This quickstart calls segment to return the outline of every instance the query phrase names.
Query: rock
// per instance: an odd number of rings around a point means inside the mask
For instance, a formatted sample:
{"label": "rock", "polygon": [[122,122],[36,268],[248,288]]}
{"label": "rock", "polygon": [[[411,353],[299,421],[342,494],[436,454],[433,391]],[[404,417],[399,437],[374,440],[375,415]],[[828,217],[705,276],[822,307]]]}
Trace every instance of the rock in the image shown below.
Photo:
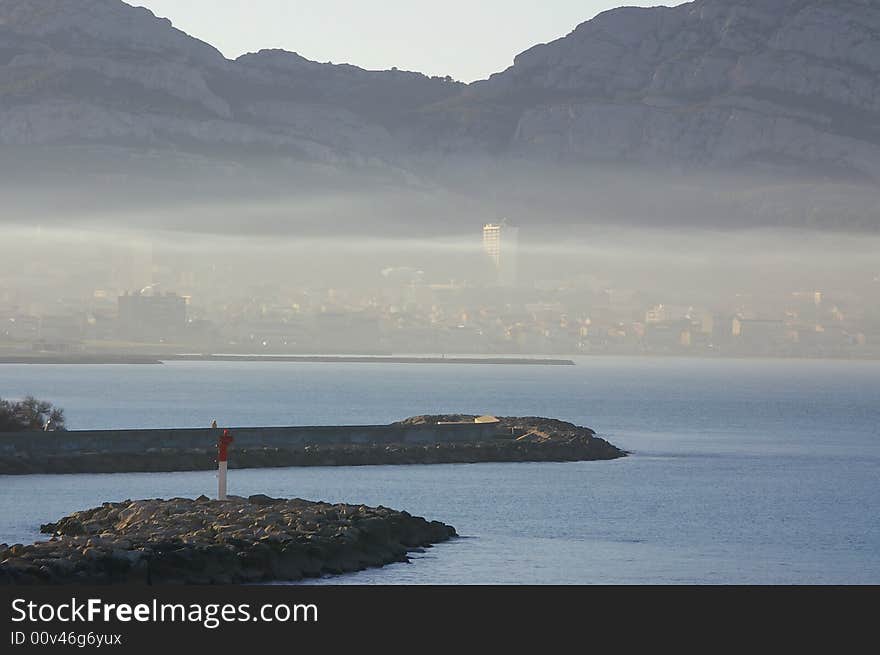
{"label": "rock", "polygon": [[248,497],[248,502],[254,505],[258,505],[262,506],[267,505],[272,505],[280,502],[284,502],[283,499],[275,499],[263,494],[256,494]]}
{"label": "rock", "polygon": [[87,547],[82,551],[82,555],[87,559],[92,560],[96,560],[104,557],[104,553],[97,548],[93,547]]}

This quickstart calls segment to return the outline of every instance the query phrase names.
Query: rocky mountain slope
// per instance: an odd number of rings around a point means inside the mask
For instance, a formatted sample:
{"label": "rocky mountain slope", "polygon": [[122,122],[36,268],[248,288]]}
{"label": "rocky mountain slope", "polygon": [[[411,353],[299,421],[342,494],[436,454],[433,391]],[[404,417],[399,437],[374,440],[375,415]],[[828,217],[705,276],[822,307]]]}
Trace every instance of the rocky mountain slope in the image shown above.
{"label": "rocky mountain slope", "polygon": [[120,143],[189,149],[214,146],[280,151],[296,157],[332,161],[335,155],[369,156],[388,149],[389,134],[384,124],[400,124],[409,108],[454,92],[460,85],[412,73],[367,71],[354,67],[316,64],[293,53],[264,51],[229,62],[213,47],[186,35],[145,9],[131,7],[117,0],[1,0],[0,5],[0,144],[33,145],[52,143]]}
{"label": "rocky mountain slope", "polygon": [[623,8],[605,13],[581,25],[566,37],[521,53],[511,68],[474,87],[474,94],[482,103],[504,106],[509,129],[495,145],[523,155],[661,164],[672,162],[685,166],[734,167],[758,163],[790,170],[836,172],[848,176],[880,179],[880,4],[868,0],[702,0],[672,8]]}
{"label": "rocky mountain slope", "polygon": [[[264,190],[292,184],[349,188],[355,183],[425,193],[482,194],[473,170],[500,196],[513,168],[552,170],[553,183],[535,194],[534,204],[548,206],[568,189],[581,190],[584,166],[636,167],[641,173],[715,171],[755,177],[728,207],[744,205],[753,222],[773,219],[778,203],[796,224],[802,211],[787,203],[790,196],[814,213],[824,197],[834,199],[806,222],[832,221],[849,210],[862,227],[875,225],[873,193],[880,176],[880,6],[872,0],[701,0],[671,8],[620,8],[579,25],[570,35],[519,54],[509,69],[472,85],[406,71],[367,71],[354,66],[312,62],[294,53],[266,50],[229,60],[211,46],[189,36],[147,10],[115,0],[0,0],[0,165],[23,184],[33,177],[21,171],[25,161],[42,175],[48,165],[73,180],[85,170],[138,188],[138,180],[172,170],[191,173]],[[804,181],[836,185],[819,196],[787,187]],[[267,165],[270,177],[252,174],[256,161]]]}

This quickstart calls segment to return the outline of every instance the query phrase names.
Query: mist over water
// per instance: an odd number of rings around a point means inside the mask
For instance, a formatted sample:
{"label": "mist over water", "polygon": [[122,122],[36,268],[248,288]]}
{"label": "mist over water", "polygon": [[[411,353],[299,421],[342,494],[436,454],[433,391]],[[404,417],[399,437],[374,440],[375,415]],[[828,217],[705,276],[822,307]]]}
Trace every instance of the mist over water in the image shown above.
{"label": "mist over water", "polygon": [[[145,150],[132,159],[129,145],[122,149],[73,147],[52,150],[28,149],[0,158],[2,209],[0,213],[0,301],[45,311],[53,303],[89,298],[98,290],[116,294],[157,283],[161,289],[189,296],[192,306],[250,295],[271,303],[273,294],[255,293],[257,287],[360,289],[383,286],[382,270],[412,267],[425,283],[473,286],[474,306],[490,304],[498,293],[480,243],[482,224],[507,220],[519,228],[516,287],[527,290],[552,284],[589,293],[610,289],[646,296],[641,312],[652,304],[707,305],[731,315],[739,311],[735,297],[781,296],[819,290],[846,304],[848,315],[866,312],[880,297],[877,224],[880,207],[871,187],[854,182],[755,169],[702,172],[568,161],[534,161],[511,156],[451,155],[441,160],[412,156],[400,163],[336,162],[332,166],[262,153]],[[127,259],[149,268],[127,280],[118,270]],[[275,295],[280,304],[291,304],[284,293]],[[861,333],[880,330],[872,321]]]}
{"label": "mist over water", "polygon": [[[125,230],[110,226],[62,227],[5,226],[0,244],[0,289],[24,307],[35,306],[45,311],[63,300],[87,300],[98,288],[120,292],[140,289],[113,276],[140,257],[144,259],[141,287],[156,281],[164,290],[190,294],[193,303],[244,295],[255,288],[269,286],[351,289],[377,288],[383,284],[383,269],[410,268],[421,272],[427,284],[459,283],[473,286],[476,301],[488,304],[497,296],[481,244],[481,225],[496,218],[476,215],[469,229],[433,237],[348,236],[343,231],[321,235],[231,235],[189,230]],[[861,234],[773,229],[725,231],[584,226],[547,230],[541,225],[519,224],[518,287],[528,290],[551,282],[593,293],[614,288],[647,294],[657,303],[714,305],[729,301],[733,296],[760,297],[818,290],[845,299],[851,312],[867,310],[880,298],[880,266],[876,257],[880,237]]]}

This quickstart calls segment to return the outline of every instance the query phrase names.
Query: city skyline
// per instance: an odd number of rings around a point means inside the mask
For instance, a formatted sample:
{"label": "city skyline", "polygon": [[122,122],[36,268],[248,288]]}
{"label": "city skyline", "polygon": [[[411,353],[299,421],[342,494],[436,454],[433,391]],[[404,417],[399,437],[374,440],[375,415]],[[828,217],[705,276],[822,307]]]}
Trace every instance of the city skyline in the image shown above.
{"label": "city skyline", "polygon": [[[520,239],[519,228],[503,218],[474,229],[451,265],[451,250],[440,250],[433,258],[407,241],[407,261],[394,263],[405,250],[393,249],[364,264],[360,274],[311,281],[282,273],[283,248],[258,253],[262,269],[252,269],[251,282],[235,282],[238,270],[207,250],[199,257],[186,249],[176,254],[165,245],[142,237],[101,250],[77,289],[46,293],[44,285],[59,285],[59,273],[43,268],[42,291],[29,292],[27,270],[18,278],[0,275],[0,357],[152,352],[175,354],[186,351],[282,354],[395,354],[646,355],[880,358],[880,315],[871,308],[880,288],[877,278],[815,285],[779,280],[762,287],[746,281],[732,286],[652,287],[656,276],[641,274],[624,278],[606,262],[590,261],[579,270],[566,263],[561,249],[552,257],[554,278],[529,265],[553,252]],[[351,266],[353,252],[338,253]],[[519,274],[522,246],[526,268]]]}

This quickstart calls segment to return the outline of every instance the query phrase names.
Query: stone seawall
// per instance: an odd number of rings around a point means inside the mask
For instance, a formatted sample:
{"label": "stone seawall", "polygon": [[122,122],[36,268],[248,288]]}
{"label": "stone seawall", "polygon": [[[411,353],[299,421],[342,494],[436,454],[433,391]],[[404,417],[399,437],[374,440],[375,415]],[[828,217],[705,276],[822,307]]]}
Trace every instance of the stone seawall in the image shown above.
{"label": "stone seawall", "polygon": [[[474,416],[448,415],[429,417],[416,417],[390,425],[374,426],[341,426],[229,428],[234,438],[229,463],[229,468],[256,468],[302,466],[342,466],[498,462],[609,460],[625,456],[625,452],[596,436],[591,429],[552,419],[505,417],[477,423]],[[183,429],[179,430],[146,430],[0,433],[0,474],[153,472],[168,471],[205,470],[216,468],[216,443],[222,429]]]}
{"label": "stone seawall", "polygon": [[[309,446],[331,446],[377,444],[419,444],[475,442],[491,440],[497,435],[497,423],[460,423],[409,425],[398,424],[384,425],[239,427],[228,427],[235,440],[235,449],[281,448],[287,450],[302,450]],[[58,432],[22,432],[0,433],[0,456],[28,456],[32,457],[97,453],[108,454],[136,454],[167,449],[185,450],[213,448],[222,430],[209,428],[189,429],[83,430],[74,430]]]}

